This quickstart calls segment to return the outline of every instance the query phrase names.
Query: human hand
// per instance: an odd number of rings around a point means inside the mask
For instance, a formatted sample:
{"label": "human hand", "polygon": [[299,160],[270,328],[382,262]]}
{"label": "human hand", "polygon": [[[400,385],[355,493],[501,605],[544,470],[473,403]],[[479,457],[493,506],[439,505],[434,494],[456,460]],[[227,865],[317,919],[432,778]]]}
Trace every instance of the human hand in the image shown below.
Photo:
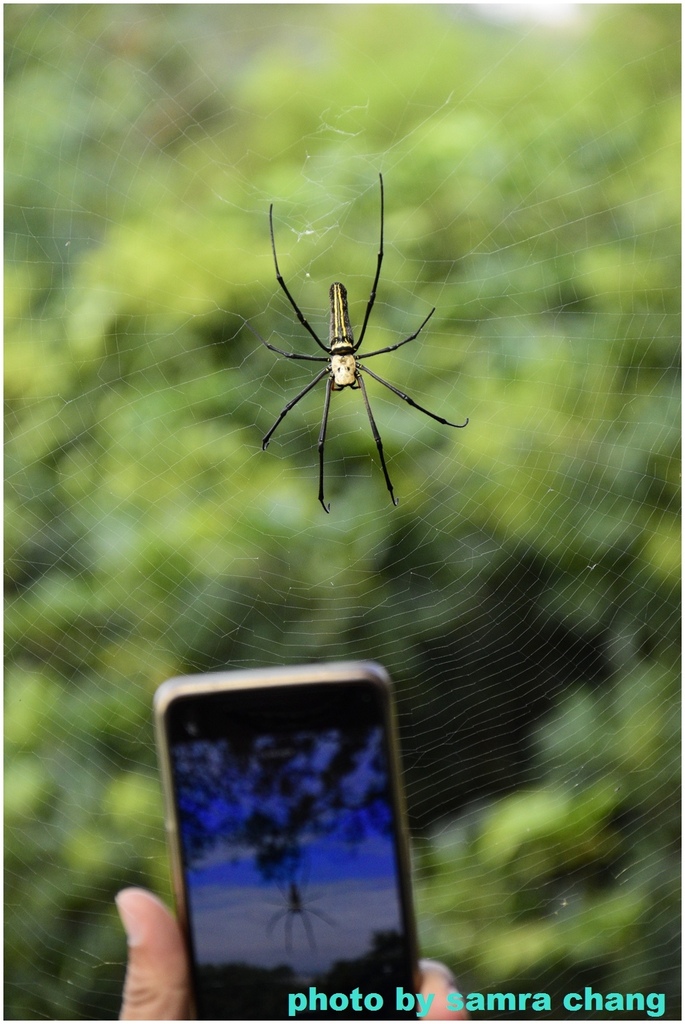
{"label": "human hand", "polygon": [[[162,902],[150,892],[137,888],[129,888],[121,891],[115,899],[128,939],[128,961],[120,1020],[187,1020],[190,1012],[190,980],[185,948],[180,928],[175,918]],[[421,961],[422,993],[435,995],[425,1020],[453,1020],[468,1019],[465,1012],[447,1011],[447,996],[455,987],[454,980],[447,968],[437,961]]]}

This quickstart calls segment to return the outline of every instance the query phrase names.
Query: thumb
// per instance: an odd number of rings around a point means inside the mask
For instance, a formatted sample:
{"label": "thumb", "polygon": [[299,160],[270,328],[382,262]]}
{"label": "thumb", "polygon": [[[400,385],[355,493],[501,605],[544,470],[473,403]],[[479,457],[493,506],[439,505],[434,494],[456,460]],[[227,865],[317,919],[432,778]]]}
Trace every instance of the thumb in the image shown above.
{"label": "thumb", "polygon": [[121,891],[114,899],[128,939],[128,961],[120,1020],[175,1020],[188,1019],[190,1000],[188,967],[184,944],[178,923],[170,912],[155,896],[143,889],[129,888]]}
{"label": "thumb", "polygon": [[457,1010],[450,1008],[450,996],[458,992],[457,982],[449,969],[440,962],[428,959],[421,959],[420,964],[422,982],[421,987],[424,998],[429,994],[433,996],[428,1012],[424,1019],[449,1021],[456,1020],[469,1020],[469,1015],[465,1009]]}

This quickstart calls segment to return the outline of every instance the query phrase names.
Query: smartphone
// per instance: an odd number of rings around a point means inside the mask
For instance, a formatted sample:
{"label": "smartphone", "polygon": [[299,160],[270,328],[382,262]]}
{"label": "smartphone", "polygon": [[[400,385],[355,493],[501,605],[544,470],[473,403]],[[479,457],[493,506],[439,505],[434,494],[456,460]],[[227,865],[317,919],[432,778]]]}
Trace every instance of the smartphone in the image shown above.
{"label": "smartphone", "polygon": [[390,678],[380,664],[343,662],[295,667],[223,672],[170,679],[155,694],[155,719],[177,907],[187,942],[194,988],[194,1011],[199,1019],[283,1020],[293,1019],[417,1019],[397,993],[417,993],[418,970],[409,875],[407,832]]}

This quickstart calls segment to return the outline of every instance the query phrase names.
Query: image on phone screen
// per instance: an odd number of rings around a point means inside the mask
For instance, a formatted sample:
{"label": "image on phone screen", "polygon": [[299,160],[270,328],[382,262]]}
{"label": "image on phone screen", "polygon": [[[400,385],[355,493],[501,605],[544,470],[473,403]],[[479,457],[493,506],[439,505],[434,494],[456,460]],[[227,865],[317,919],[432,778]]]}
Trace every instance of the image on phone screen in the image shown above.
{"label": "image on phone screen", "polygon": [[[381,996],[384,1007],[372,1014],[374,1018],[396,1018],[395,986],[412,989],[412,968],[401,887],[395,808],[390,776],[386,733],[372,687],[349,684],[322,695],[321,686],[298,686],[295,710],[281,687],[278,702],[260,693],[260,708],[254,707],[254,696],[239,692],[172,703],[171,762],[198,1014],[203,1018],[239,1017],[245,1019],[287,1018],[288,994],[296,992],[348,993],[354,988]],[[341,1018],[341,1013],[314,1008],[297,1016]]]}

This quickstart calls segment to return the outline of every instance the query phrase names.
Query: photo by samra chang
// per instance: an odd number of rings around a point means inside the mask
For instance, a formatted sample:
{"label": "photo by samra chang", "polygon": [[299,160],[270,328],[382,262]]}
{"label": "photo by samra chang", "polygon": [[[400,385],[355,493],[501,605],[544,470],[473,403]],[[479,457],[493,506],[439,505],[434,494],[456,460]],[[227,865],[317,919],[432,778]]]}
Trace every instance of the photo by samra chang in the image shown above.
{"label": "photo by samra chang", "polygon": [[[645,993],[598,992],[586,985],[582,992],[568,992],[562,998],[563,1009],[568,1013],[640,1013],[649,1018],[661,1018],[665,1015],[666,1001],[664,993],[655,992]],[[548,1013],[555,1008],[550,993],[489,993],[473,992],[467,993],[451,992],[447,1000],[447,1009],[452,1012],[509,1012]],[[308,992],[290,993],[288,997],[288,1017],[294,1017],[301,1013],[334,1011],[344,1013],[373,1013],[383,1009],[384,999],[379,993],[361,993],[357,987],[349,993],[338,992],[329,996],[310,985]],[[429,993],[416,994],[398,987],[395,993],[395,1009],[399,1012],[415,1012],[419,1019],[426,1017],[431,1009],[435,996]]]}

